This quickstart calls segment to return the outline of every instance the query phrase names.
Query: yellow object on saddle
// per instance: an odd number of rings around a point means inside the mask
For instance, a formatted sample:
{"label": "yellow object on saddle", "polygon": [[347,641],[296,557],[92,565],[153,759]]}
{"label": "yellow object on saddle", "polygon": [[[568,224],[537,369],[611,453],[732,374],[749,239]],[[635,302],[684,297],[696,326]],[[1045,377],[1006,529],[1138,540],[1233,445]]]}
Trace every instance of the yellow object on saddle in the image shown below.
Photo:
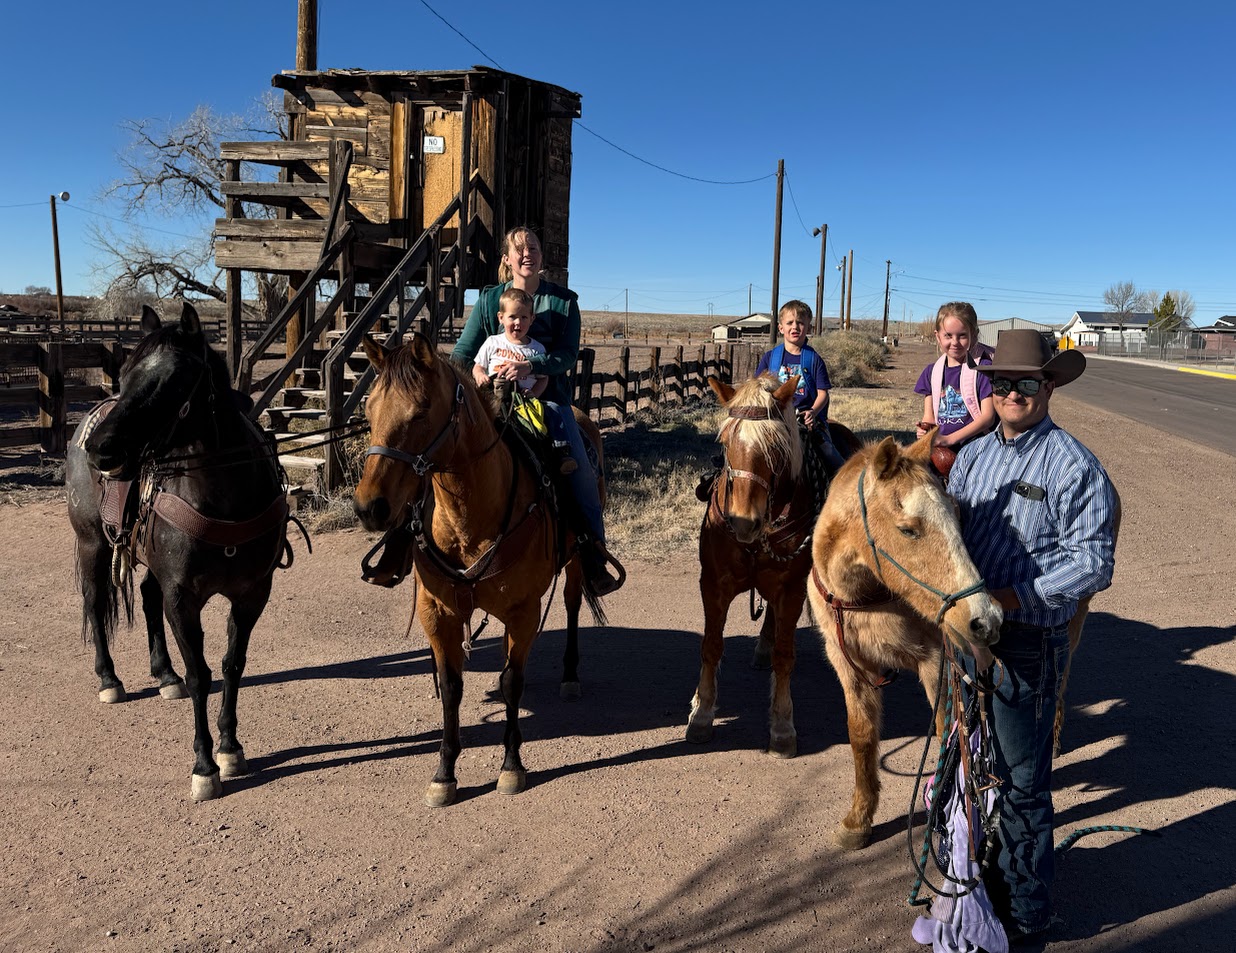
{"label": "yellow object on saddle", "polygon": [[527,396],[516,392],[512,398],[512,404],[515,416],[523,426],[536,436],[542,438],[548,438],[548,429],[544,404],[539,398]]}

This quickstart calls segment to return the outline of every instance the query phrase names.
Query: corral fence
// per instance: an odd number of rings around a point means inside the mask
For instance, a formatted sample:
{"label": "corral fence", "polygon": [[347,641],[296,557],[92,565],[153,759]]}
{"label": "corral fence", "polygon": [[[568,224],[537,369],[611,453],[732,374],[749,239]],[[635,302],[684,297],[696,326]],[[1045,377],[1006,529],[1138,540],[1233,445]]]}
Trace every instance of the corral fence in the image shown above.
{"label": "corral fence", "polygon": [[[147,333],[142,329],[140,316],[131,316],[112,319],[76,314],[62,322],[56,316],[44,314],[36,315],[0,310],[0,343],[19,343],[57,340],[63,342],[84,343],[102,338],[135,343]],[[203,316],[201,322],[206,338],[213,344],[222,344],[225,334],[225,326],[223,317]],[[242,329],[246,338],[259,336],[266,325],[259,319],[243,321]]]}
{"label": "corral fence", "polygon": [[[0,422],[0,449],[39,444],[46,453],[62,453],[66,448],[70,429],[69,404],[78,402],[95,403],[118,391],[120,369],[125,359],[125,346],[121,341],[76,343],[56,341],[0,343]],[[32,417],[35,422],[31,425],[23,422]]]}
{"label": "corral fence", "polygon": [[687,346],[682,345],[656,346],[645,349],[626,346],[600,346],[581,349],[575,372],[575,404],[601,425],[621,424],[642,410],[699,403],[709,391],[706,377],[714,376],[727,383],[751,377],[764,347],[739,343]]}

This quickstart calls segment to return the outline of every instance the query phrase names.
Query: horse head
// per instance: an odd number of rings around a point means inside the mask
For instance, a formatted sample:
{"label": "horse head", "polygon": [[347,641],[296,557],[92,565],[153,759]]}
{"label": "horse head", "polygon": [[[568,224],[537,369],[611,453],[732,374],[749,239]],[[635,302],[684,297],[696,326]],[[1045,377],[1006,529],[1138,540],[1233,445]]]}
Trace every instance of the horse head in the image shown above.
{"label": "horse head", "polygon": [[371,432],[371,443],[360,481],[354,493],[353,508],[363,525],[370,530],[388,530],[423,491],[423,481],[433,469],[446,469],[460,446],[460,415],[476,420],[481,416],[478,392],[468,379],[437,355],[432,341],[415,332],[406,344],[388,350],[367,334],[362,345],[378,376],[365,405]]}
{"label": "horse head", "polygon": [[222,358],[208,346],[196,309],[186,301],[178,323],[164,325],[155,311],[144,305],[140,324],[147,333],[121,367],[119,395],[113,408],[86,439],[84,447],[91,466],[113,477],[134,477],[143,459],[157,452],[193,442],[216,411],[216,394],[231,394],[226,366]]}
{"label": "horse head", "polygon": [[724,500],[718,499],[717,504],[736,539],[744,545],[756,542],[769,520],[772,502],[784,480],[796,482],[802,470],[802,447],[791,401],[798,383],[797,375],[780,385],[770,374],[744,382],[736,388],[710,376],[707,381],[728,412],[717,439],[725,447]]}
{"label": "horse head", "polygon": [[852,601],[886,591],[908,604],[920,615],[939,624],[946,635],[963,651],[971,652],[971,644],[989,646],[998,640],[1003,611],[987,592],[962,539],[956,506],[928,467],[932,449],[930,433],[904,449],[890,437],[861,451],[847,462],[834,479],[815,534],[815,565],[836,591]]}

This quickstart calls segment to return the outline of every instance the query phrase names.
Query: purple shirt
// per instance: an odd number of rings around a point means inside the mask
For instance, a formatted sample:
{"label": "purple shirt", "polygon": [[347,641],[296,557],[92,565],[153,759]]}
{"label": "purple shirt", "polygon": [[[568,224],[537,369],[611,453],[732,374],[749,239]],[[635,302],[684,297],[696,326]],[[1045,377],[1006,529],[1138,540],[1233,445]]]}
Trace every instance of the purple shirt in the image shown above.
{"label": "purple shirt", "polygon": [[[962,396],[960,380],[962,365],[949,366],[946,362],[939,404],[936,408],[936,421],[941,435],[951,434],[973,422],[973,418],[966,407]],[[914,392],[928,398],[932,396],[931,377],[935,366],[934,362],[926,367],[915,385]],[[976,374],[975,392],[980,402],[992,395],[991,378],[985,374]]]}

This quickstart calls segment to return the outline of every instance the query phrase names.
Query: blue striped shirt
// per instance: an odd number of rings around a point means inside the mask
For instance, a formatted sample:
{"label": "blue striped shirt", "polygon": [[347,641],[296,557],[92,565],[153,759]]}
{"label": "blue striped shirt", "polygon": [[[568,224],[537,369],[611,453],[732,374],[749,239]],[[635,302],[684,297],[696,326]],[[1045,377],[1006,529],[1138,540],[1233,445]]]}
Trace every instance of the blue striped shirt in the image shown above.
{"label": "blue striped shirt", "polygon": [[1056,626],[1067,622],[1075,613],[1078,599],[1109,587],[1114,569],[1114,490],[1103,467],[1086,447],[1047,418],[1010,441],[1004,438],[1001,428],[962,447],[949,476],[949,490],[960,506],[964,542],[989,589],[1013,588],[1022,607],[1006,612],[1006,618],[1031,625]]}

